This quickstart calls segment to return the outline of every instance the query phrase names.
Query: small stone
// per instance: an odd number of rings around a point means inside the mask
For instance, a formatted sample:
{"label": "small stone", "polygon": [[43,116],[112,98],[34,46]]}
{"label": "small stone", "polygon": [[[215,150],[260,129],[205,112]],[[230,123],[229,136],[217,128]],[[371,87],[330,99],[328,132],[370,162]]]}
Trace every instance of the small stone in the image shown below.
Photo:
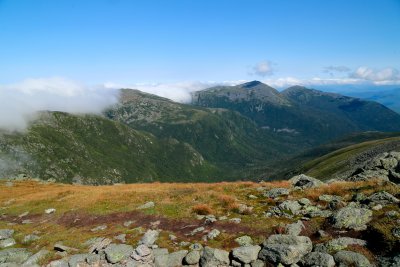
{"label": "small stone", "polygon": [[239,244],[241,246],[248,246],[253,245],[253,241],[251,237],[246,235],[244,236],[242,236],[235,239],[235,242]]}
{"label": "small stone", "polygon": [[258,199],[258,197],[254,195],[251,194],[247,196],[249,197],[247,198],[252,199]]}
{"label": "small stone", "polygon": [[148,230],[144,235],[140,241],[139,240],[139,244],[143,244],[149,247],[153,245],[156,241],[158,239],[159,233],[157,230]]}
{"label": "small stone", "polygon": [[96,227],[95,227],[91,229],[92,232],[103,231],[107,229],[107,225],[101,225]]}
{"label": "small stone", "polygon": [[151,201],[147,202],[144,204],[138,207],[137,209],[146,209],[153,208],[155,207],[155,203]]}
{"label": "small stone", "polygon": [[47,214],[51,214],[56,212],[56,209],[52,208],[48,208],[50,209],[46,209],[45,212]]}
{"label": "small stone", "polygon": [[27,211],[23,213],[18,216],[20,218],[22,218],[28,215],[29,215],[29,211]]}
{"label": "small stone", "polygon": [[211,230],[207,235],[207,238],[210,240],[212,240],[219,236],[220,235],[220,231],[216,229]]}
{"label": "small stone", "polygon": [[114,236],[114,239],[121,241],[123,243],[127,242],[126,241],[126,234],[119,234],[121,235]]}
{"label": "small stone", "polygon": [[133,221],[126,221],[122,224],[126,227],[128,227],[132,225],[133,223]]}
{"label": "small stone", "polygon": [[242,221],[241,220],[240,218],[233,218],[229,219],[229,221],[234,223],[238,224]]}
{"label": "small stone", "polygon": [[300,220],[295,223],[289,224],[285,227],[285,230],[286,234],[293,235],[299,235],[304,228],[305,230],[305,227],[303,223]]}
{"label": "small stone", "polygon": [[177,239],[177,237],[175,235],[171,234],[169,234],[169,239],[172,241],[176,241]]}
{"label": "small stone", "polygon": [[206,229],[203,227],[200,227],[196,228],[190,232],[190,235],[193,236],[204,231]]}
{"label": "small stone", "polygon": [[30,235],[26,235],[23,240],[23,242],[24,244],[32,242],[37,240],[41,238],[40,237],[34,234],[28,234]]}
{"label": "small stone", "polygon": [[371,209],[375,211],[381,210],[383,208],[381,204],[379,204],[374,206],[371,208]]}

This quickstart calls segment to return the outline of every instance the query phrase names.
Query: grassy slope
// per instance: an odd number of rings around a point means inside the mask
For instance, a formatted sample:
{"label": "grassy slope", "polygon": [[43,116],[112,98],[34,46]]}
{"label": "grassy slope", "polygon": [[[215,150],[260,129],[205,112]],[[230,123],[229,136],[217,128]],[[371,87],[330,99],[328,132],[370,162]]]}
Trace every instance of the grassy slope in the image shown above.
{"label": "grassy slope", "polygon": [[332,178],[336,175],[340,173],[344,173],[352,167],[349,161],[353,159],[363,153],[371,150],[378,149],[383,146],[389,147],[389,150],[399,148],[400,137],[392,137],[383,139],[374,140],[352,145],[339,149],[328,154],[317,158],[307,162],[300,167],[298,171],[312,176],[318,178],[322,180],[326,180]]}
{"label": "grassy slope", "polygon": [[305,168],[304,165],[312,165],[313,161],[319,158],[322,158],[326,155],[340,149],[352,146],[360,143],[382,139],[400,136],[400,133],[369,132],[365,132],[359,133],[352,134],[343,138],[339,139],[333,141],[305,151],[283,162],[281,162],[268,169],[268,165],[264,172],[264,176],[270,179],[276,180],[283,179],[288,179],[293,176],[300,173],[305,172],[312,167]]}
{"label": "grassy slope", "polygon": [[0,140],[2,152],[12,158],[16,150],[23,151],[28,155],[28,159],[24,161],[18,159],[21,170],[26,172],[32,176],[37,176],[45,179],[54,178],[63,182],[71,182],[74,177],[82,177],[81,180],[86,183],[133,182],[162,180],[160,181],[175,181],[212,180],[220,175],[215,168],[202,158],[200,154],[187,144],[181,143],[172,139],[165,139],[159,140],[150,134],[134,130],[122,124],[97,116],[88,115],[82,116],[77,116],[65,113],[54,112],[56,113],[46,113],[24,133],[4,134]]}
{"label": "grassy slope", "polygon": [[[161,183],[103,186],[82,186],[59,184],[43,184],[32,181],[16,182],[10,187],[0,180],[0,206],[3,215],[0,219],[0,229],[12,227],[16,232],[15,238],[20,245],[24,236],[36,231],[41,239],[21,246],[36,251],[43,247],[51,250],[55,243],[61,241],[66,245],[78,248],[81,253],[87,250],[83,243],[90,238],[102,236],[111,238],[122,233],[127,234],[127,244],[135,245],[152,222],[159,220],[162,231],[157,244],[172,251],[182,249],[168,238],[169,233],[178,236],[177,244],[182,241],[199,242],[209,246],[227,249],[237,246],[233,240],[244,234],[250,235],[257,243],[261,243],[268,235],[278,232],[283,225],[291,221],[284,218],[264,218],[263,212],[276,205],[277,201],[265,198],[257,188],[263,186],[266,190],[277,187],[289,187],[288,182],[279,182],[258,184],[249,182],[233,183],[195,184]],[[362,192],[368,195],[380,190],[385,190],[393,194],[398,194],[398,188],[388,184],[383,186],[375,181],[353,183],[343,182],[303,191],[294,191],[288,199],[309,198],[313,203],[327,206],[325,202],[317,201],[320,194],[334,194],[342,196],[344,200],[349,201],[354,193]],[[240,217],[242,221],[239,225],[222,221],[212,225],[204,225],[203,221],[196,220],[194,210],[199,211],[199,207],[206,207],[216,216]],[[204,226],[207,230],[218,229],[223,233],[215,240],[207,242],[201,241],[202,233],[191,236],[187,234],[198,226]],[[307,229],[303,234],[315,239],[315,232],[325,226],[323,218],[313,218],[307,224]],[[237,206],[240,202],[254,207],[252,214],[237,214]],[[389,206],[380,211],[374,211],[374,224],[381,226],[375,219],[380,218],[386,211],[397,207]],[[155,207],[145,210],[137,210],[137,207],[148,201],[155,201]],[[91,229],[100,225],[108,225],[107,230],[92,233]],[[381,229],[390,238],[391,222]],[[48,208],[56,208],[55,214],[47,215],[43,211]],[[123,223],[130,220],[134,221],[130,227],[124,227]],[[29,215],[21,219],[17,216],[29,210]],[[32,219],[32,224],[21,224],[24,219]],[[248,199],[249,194],[255,195],[259,199]],[[56,258],[56,254],[51,254],[49,258]],[[16,223],[10,227],[9,221]],[[339,235],[331,231],[333,236]],[[292,220],[297,221],[301,216]]]}

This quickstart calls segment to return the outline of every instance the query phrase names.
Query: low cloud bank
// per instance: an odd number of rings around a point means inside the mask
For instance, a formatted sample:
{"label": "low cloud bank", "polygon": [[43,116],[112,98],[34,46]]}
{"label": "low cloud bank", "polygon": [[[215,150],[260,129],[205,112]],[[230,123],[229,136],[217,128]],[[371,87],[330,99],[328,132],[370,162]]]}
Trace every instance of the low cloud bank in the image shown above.
{"label": "low cloud bank", "polygon": [[14,84],[0,85],[0,129],[12,131],[24,130],[28,125],[31,120],[35,118],[35,113],[45,110],[54,111],[60,111],[78,114],[83,113],[89,113],[98,114],[108,106],[115,104],[118,100],[118,91],[107,89],[102,86],[94,87],[90,87],[67,79],[55,77],[57,78],[33,79],[28,79]]}

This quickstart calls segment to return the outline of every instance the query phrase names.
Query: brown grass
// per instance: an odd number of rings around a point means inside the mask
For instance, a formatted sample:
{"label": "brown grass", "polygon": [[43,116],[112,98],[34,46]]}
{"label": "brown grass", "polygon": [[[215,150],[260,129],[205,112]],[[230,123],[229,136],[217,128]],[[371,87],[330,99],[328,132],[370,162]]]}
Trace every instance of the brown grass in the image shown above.
{"label": "brown grass", "polygon": [[213,213],[213,211],[211,207],[206,204],[198,204],[194,206],[193,205],[192,210],[193,212],[199,215],[208,215]]}

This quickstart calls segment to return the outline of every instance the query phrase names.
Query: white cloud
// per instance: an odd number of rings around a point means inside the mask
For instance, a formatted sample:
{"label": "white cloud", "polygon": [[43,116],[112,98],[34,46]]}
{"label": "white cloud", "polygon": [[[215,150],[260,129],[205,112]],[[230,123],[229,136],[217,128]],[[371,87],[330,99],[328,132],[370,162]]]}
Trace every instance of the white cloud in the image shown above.
{"label": "white cloud", "polygon": [[245,80],[241,80],[237,81],[221,81],[223,82],[207,81],[203,82],[197,81],[176,82],[158,83],[141,83],[125,84],[121,84],[110,82],[105,83],[104,86],[107,88],[116,88],[114,89],[125,88],[136,89],[163,97],[165,97],[178,102],[187,103],[191,101],[191,92],[192,92],[219,85],[234,85],[246,82]]}
{"label": "white cloud", "polygon": [[274,74],[274,72],[273,63],[269,61],[265,60],[258,63],[254,66],[253,66],[251,74],[257,75],[263,77],[268,76]]}
{"label": "white cloud", "polygon": [[10,130],[22,130],[26,128],[30,120],[34,117],[36,112],[44,110],[70,112],[71,113],[100,113],[104,108],[117,102],[118,100],[118,94],[116,90],[106,90],[103,86],[97,87],[91,87],[66,79],[57,77],[51,78],[28,79],[21,82],[12,84],[0,85],[0,128]]}
{"label": "white cloud", "polygon": [[386,68],[379,70],[373,69],[369,67],[363,66],[362,66],[358,68],[351,74],[351,77],[358,79],[366,80],[370,81],[379,82],[400,81],[400,74],[398,70],[394,68]]}

